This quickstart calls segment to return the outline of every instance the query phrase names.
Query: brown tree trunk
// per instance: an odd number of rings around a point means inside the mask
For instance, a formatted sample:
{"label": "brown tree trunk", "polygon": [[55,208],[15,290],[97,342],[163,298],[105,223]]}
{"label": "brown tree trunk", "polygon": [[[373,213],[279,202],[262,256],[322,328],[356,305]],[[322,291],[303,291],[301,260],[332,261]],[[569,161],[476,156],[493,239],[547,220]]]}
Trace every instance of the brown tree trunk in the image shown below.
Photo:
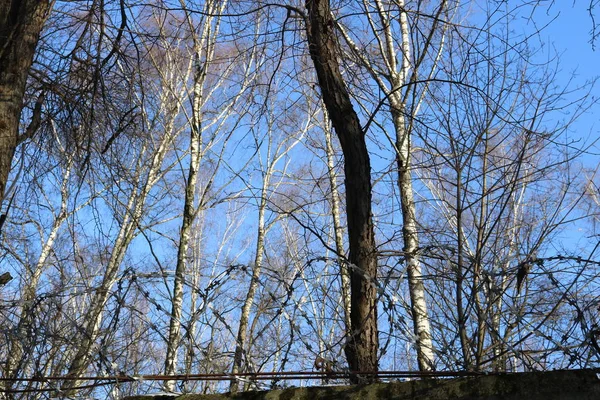
{"label": "brown tree trunk", "polygon": [[[349,241],[349,256],[351,267],[351,334],[345,348],[346,356],[351,370],[359,372],[373,372],[378,370],[377,294],[375,283],[377,268],[377,260],[371,209],[371,187],[370,162],[364,134],[358,116],[353,108],[350,97],[341,73],[337,57],[339,50],[328,0],[307,0],[308,20],[307,33],[311,57],[315,67],[324,102],[333,125],[340,141],[344,156],[345,185],[346,189],[346,207]],[[365,374],[352,374],[352,383],[360,383],[375,380],[372,376]]]}
{"label": "brown tree trunk", "polygon": [[0,0],[0,205],[2,204],[13,157],[18,143],[20,115],[22,111],[25,88],[28,75],[33,59],[38,40],[50,9],[50,2],[41,0]]}

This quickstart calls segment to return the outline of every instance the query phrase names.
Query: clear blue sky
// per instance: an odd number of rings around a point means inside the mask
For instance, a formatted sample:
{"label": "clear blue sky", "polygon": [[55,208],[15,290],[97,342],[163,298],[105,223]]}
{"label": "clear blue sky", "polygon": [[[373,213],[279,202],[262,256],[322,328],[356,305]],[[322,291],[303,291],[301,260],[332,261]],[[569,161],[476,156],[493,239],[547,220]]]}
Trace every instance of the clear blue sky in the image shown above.
{"label": "clear blue sky", "polygon": [[[600,39],[595,42],[596,50],[592,49],[591,38],[592,21],[587,10],[588,2],[578,1],[574,6],[572,1],[558,0],[550,9],[541,6],[533,16],[538,27],[543,26],[544,22],[556,17],[555,21],[542,31],[541,38],[549,47],[560,55],[560,67],[559,78],[566,83],[571,77],[575,78],[574,83],[579,85],[600,75]],[[576,122],[574,133],[580,137],[594,140],[600,136],[600,107],[594,106]],[[600,158],[593,157],[587,157],[588,166],[594,166],[599,162]],[[596,98],[600,97],[600,86],[596,85],[591,94]],[[533,27],[533,23],[524,19],[524,21],[529,27]],[[596,146],[596,150],[600,151],[600,146]]]}

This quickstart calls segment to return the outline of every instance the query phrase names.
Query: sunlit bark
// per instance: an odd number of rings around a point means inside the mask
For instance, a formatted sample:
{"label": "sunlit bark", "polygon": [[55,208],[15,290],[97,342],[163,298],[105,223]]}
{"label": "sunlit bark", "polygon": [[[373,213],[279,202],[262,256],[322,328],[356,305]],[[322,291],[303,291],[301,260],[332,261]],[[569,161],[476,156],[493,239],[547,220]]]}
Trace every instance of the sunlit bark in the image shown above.
{"label": "sunlit bark", "polygon": [[371,173],[370,161],[364,134],[357,114],[354,109],[339,66],[339,47],[336,39],[329,1],[323,0],[307,0],[306,5],[308,12],[307,33],[310,53],[314,66],[325,105],[341,144],[344,155],[344,164],[346,191],[346,207],[349,241],[349,260],[351,264],[351,333],[345,346],[346,356],[351,370],[358,373],[351,376],[351,381],[355,383],[375,380],[372,376],[363,373],[378,371],[377,291],[374,282],[377,278],[377,259],[371,205]]}
{"label": "sunlit bark", "polygon": [[[204,150],[202,146],[203,136],[203,115],[202,108],[205,102],[204,86],[208,70],[211,66],[212,59],[215,51],[215,38],[218,33],[219,20],[211,16],[217,14],[223,10],[227,2],[209,2],[205,2],[205,11],[208,15],[202,22],[201,32],[198,37],[194,37],[194,74],[192,108],[192,117],[190,123],[190,146],[189,155],[190,159],[184,197],[184,207],[178,249],[172,300],[171,314],[165,362],[165,374],[170,375],[176,373],[177,359],[177,354],[180,342],[181,321],[183,308],[184,283],[188,262],[188,250],[192,227],[198,213],[198,207],[196,203],[196,188],[200,164]],[[174,387],[174,381],[166,381],[166,389],[172,391]],[[190,31],[194,32],[194,27],[188,16]]]}

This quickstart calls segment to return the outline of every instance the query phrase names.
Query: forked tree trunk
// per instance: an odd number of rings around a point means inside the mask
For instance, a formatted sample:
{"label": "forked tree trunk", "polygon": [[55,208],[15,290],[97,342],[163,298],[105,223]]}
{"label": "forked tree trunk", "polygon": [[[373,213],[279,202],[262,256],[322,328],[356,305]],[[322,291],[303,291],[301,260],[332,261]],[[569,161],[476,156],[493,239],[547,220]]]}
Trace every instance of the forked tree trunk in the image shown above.
{"label": "forked tree trunk", "polygon": [[341,144],[344,156],[344,163],[346,194],[346,207],[349,241],[349,258],[351,265],[351,334],[346,344],[345,351],[350,369],[359,373],[351,374],[352,383],[368,382],[376,378],[363,373],[378,371],[377,291],[374,281],[377,277],[377,259],[371,210],[371,186],[370,161],[364,134],[341,73],[338,61],[339,48],[334,30],[335,25],[331,15],[329,0],[307,0],[308,19],[307,34],[311,58],[312,58],[325,105]]}
{"label": "forked tree trunk", "polygon": [[[195,204],[196,185],[200,160],[200,149],[201,133],[199,125],[199,119],[197,119],[191,128],[190,161],[186,185],[182,226],[180,232],[180,238],[178,249],[172,300],[172,305],[165,361],[165,375],[170,375],[175,374],[178,358],[177,353],[179,348],[181,333],[181,320],[183,309],[183,301],[185,277],[187,269],[189,243],[193,225],[196,215]],[[174,387],[175,381],[166,381],[165,384],[166,391],[173,391]],[[197,106],[198,100],[194,98],[194,120],[200,113]],[[197,86],[201,84],[196,80],[194,92],[197,96],[200,91]]]}
{"label": "forked tree trunk", "polygon": [[[187,271],[189,242],[197,212],[195,205],[196,187],[201,157],[202,125],[201,127],[202,86],[205,75],[205,68],[197,67],[194,85],[193,114],[193,119],[190,131],[190,162],[185,190],[183,218],[178,248],[177,259],[173,292],[171,313],[165,361],[165,375],[175,375],[178,358],[177,354],[181,338],[181,321],[183,309],[183,301],[185,277]],[[175,381],[165,381],[165,389],[173,392]]]}

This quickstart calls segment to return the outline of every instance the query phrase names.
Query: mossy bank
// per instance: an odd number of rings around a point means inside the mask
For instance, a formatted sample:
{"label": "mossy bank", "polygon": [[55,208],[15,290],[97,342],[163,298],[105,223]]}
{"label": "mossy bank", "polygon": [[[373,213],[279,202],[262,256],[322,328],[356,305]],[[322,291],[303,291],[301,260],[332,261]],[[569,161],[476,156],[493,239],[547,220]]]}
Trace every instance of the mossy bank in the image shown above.
{"label": "mossy bank", "polygon": [[355,386],[290,388],[283,390],[245,392],[233,394],[214,394],[210,395],[188,394],[177,397],[138,396],[128,397],[124,400],[176,399],[181,400],[338,400],[374,400],[379,399],[402,400],[443,400],[450,399],[473,400],[477,399],[486,400],[516,399],[538,400],[554,399],[567,400],[600,400],[600,370],[571,370],[566,371],[531,372],[527,373],[492,375],[450,379],[429,379]]}

